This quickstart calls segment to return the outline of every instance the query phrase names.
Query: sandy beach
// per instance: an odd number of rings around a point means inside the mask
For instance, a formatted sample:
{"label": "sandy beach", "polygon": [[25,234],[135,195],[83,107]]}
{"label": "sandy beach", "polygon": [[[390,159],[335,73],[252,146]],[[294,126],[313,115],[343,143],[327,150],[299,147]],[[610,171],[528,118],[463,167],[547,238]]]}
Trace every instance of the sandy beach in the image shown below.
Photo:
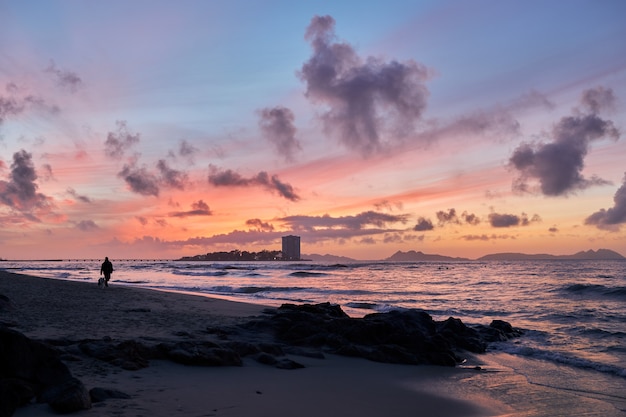
{"label": "sandy beach", "polygon": [[[81,380],[89,390],[94,387],[119,390],[129,395],[130,399],[111,399],[93,404],[92,408],[77,413],[86,416],[292,416],[342,416],[349,415],[372,416],[388,415],[401,416],[476,416],[497,415],[502,406],[485,398],[463,398],[463,392],[443,383],[441,392],[434,390],[431,381],[455,380],[469,371],[455,368],[382,364],[361,359],[327,355],[323,359],[290,355],[291,359],[305,366],[301,369],[284,370],[245,357],[242,366],[214,367],[185,366],[165,360],[152,360],[147,368],[136,370],[127,370],[88,356],[78,354],[66,362],[74,376]],[[61,281],[0,272],[0,293],[9,299],[9,305],[1,310],[0,322],[36,340],[51,341],[67,340],[72,341],[91,339],[176,341],[182,339],[197,339],[207,335],[206,329],[238,322],[263,313],[263,306],[242,303],[206,297],[116,286],[100,289],[96,284]],[[16,411],[15,416],[33,416],[54,414],[47,404],[30,404]]]}

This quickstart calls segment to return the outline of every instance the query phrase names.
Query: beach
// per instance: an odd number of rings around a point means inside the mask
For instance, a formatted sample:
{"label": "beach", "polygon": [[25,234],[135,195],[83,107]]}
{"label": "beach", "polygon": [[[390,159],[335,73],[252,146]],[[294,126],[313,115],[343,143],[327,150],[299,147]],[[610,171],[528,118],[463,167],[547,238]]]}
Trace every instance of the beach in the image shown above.
{"label": "beach", "polygon": [[[414,388],[437,377],[458,375],[468,371],[453,368],[383,364],[360,359],[327,355],[324,359],[293,356],[293,360],[303,364],[305,368],[288,370],[262,364],[250,359],[244,359],[242,366],[214,367],[186,366],[163,360],[151,361],[148,367],[137,370],[126,370],[90,357],[77,355],[67,363],[73,375],[82,381],[88,389],[95,387],[118,390],[129,395],[130,399],[107,399],[77,414],[87,416],[282,416],[354,415],[367,416],[391,415],[400,416],[418,415],[466,416],[497,415],[497,404],[485,404],[484,400],[459,399],[448,389],[438,394]],[[9,299],[10,306],[2,310],[1,321],[32,339],[46,341],[99,339],[176,341],[180,339],[201,337],[206,328],[236,323],[249,317],[263,314],[263,306],[199,296],[117,286],[101,289],[95,284],[71,282],[0,272],[0,293]],[[29,404],[19,409],[14,416],[37,416],[55,413],[45,404]]]}
{"label": "beach", "polygon": [[[239,325],[268,314],[266,306],[210,297],[111,284],[108,288],[99,288],[95,282],[76,282],[37,277],[0,271],[0,294],[6,298],[0,309],[0,323],[29,337],[55,346],[74,377],[82,381],[87,389],[99,388],[123,392],[127,398],[108,398],[74,414],[84,416],[305,416],[494,416],[540,416],[575,415],[620,416],[624,413],[606,401],[606,394],[560,388],[531,381],[526,372],[562,377],[563,383],[594,377],[581,371],[568,375],[568,368],[496,352],[478,355],[464,354],[469,360],[461,366],[408,365],[374,362],[366,359],[328,354],[316,356],[306,351],[277,352],[279,363],[296,363],[298,367],[282,367],[253,355],[243,356],[241,362],[232,366],[191,366],[161,358],[135,362],[117,362],[98,356],[97,349],[118,344],[136,343],[141,345],[210,344],[232,343],[238,337],[242,343],[272,346],[273,336],[261,329],[253,331]],[[20,417],[56,415],[48,404],[33,403],[17,409],[14,415]],[[230,328],[244,329],[235,335]]]}

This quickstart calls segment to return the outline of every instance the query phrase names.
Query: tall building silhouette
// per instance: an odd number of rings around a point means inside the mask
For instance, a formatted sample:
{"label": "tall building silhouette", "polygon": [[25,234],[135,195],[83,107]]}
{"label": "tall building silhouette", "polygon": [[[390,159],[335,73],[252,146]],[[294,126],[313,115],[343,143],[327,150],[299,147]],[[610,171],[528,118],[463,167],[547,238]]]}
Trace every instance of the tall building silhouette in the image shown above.
{"label": "tall building silhouette", "polygon": [[290,236],[282,236],[282,260],[301,260],[300,243],[300,236],[288,235]]}

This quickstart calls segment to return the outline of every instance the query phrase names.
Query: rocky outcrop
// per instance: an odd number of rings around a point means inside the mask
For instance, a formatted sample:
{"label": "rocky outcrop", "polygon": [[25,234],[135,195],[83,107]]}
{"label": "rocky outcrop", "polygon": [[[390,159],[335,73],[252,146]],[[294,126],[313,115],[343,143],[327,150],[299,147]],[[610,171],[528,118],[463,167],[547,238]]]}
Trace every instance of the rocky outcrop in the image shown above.
{"label": "rocky outcrop", "polygon": [[11,416],[17,407],[28,403],[35,399],[39,402],[46,402],[56,411],[64,413],[91,408],[91,403],[88,392],[82,382],[74,378],[65,364],[60,360],[58,352],[50,346],[40,342],[31,340],[19,332],[0,326],[0,417]]}
{"label": "rocky outcrop", "polygon": [[368,315],[363,318],[351,318],[344,313],[339,306],[324,303],[315,305],[300,305],[286,304],[276,309],[274,315],[247,324],[253,328],[271,330],[279,341],[288,345],[316,347],[329,353],[366,358],[375,361],[390,363],[417,364],[429,364],[453,366],[463,360],[458,354],[463,351],[482,353],[490,342],[519,336],[522,332],[513,328],[507,322],[495,321],[489,326],[470,327],[464,324],[460,319],[450,318],[444,321],[436,321],[426,312],[419,310],[399,310]]}

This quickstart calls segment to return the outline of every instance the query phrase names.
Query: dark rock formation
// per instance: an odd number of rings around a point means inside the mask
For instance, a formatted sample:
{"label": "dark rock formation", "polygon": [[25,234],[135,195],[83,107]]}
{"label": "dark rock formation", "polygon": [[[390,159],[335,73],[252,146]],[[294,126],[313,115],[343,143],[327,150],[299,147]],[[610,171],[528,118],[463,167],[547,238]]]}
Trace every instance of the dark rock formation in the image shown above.
{"label": "dark rock formation", "polygon": [[169,360],[186,365],[205,366],[241,366],[242,362],[241,358],[234,350],[225,348],[209,341],[168,343],[160,344],[159,348]]}
{"label": "dark rock formation", "polygon": [[126,370],[136,370],[144,368],[149,365],[149,359],[153,357],[153,350],[136,341],[131,340],[120,342],[115,342],[109,338],[105,338],[101,340],[86,340],[79,343],[80,350],[87,355],[104,361],[120,367]]}
{"label": "dark rock formation", "polygon": [[108,399],[129,399],[132,397],[125,393],[118,390],[102,388],[100,387],[95,387],[90,390],[89,393],[92,403],[97,403],[105,401]]}
{"label": "dark rock formation", "polygon": [[368,315],[363,318],[351,318],[344,313],[339,306],[324,303],[315,305],[300,305],[286,304],[278,308],[272,316],[253,321],[246,326],[250,329],[271,329],[279,341],[289,345],[323,348],[326,352],[349,356],[362,357],[379,362],[413,364],[431,364],[453,366],[462,361],[458,354],[463,351],[482,353],[490,342],[518,336],[522,333],[505,322],[495,320],[491,326],[484,326],[477,328],[466,326],[460,319],[450,318],[444,321],[438,322],[425,312],[420,310],[399,310]]}
{"label": "dark rock formation", "polygon": [[88,394],[83,384],[72,376],[66,365],[60,360],[59,353],[48,345],[30,339],[18,332],[4,327],[0,327],[0,416],[11,416],[17,407],[26,404],[35,398],[40,402],[47,402],[55,410],[65,413],[90,408],[91,404]]}
{"label": "dark rock formation", "polygon": [[48,403],[56,412],[64,414],[91,408],[91,401],[89,393],[83,383],[74,377],[71,377],[60,384],[48,387],[42,392],[39,401]]}

